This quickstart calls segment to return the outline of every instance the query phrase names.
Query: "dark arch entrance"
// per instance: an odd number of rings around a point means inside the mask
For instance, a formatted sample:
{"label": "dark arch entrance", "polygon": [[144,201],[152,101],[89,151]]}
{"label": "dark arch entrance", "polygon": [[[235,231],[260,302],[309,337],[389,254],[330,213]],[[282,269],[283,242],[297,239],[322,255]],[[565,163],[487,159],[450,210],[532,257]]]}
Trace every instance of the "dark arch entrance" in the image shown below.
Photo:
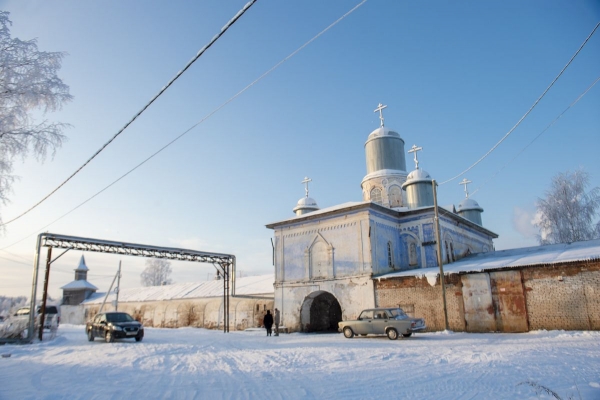
{"label": "dark arch entrance", "polygon": [[323,291],[316,291],[307,296],[304,301],[301,310],[301,323],[303,332],[320,332],[333,331],[337,332],[338,324],[342,319],[342,313],[340,304],[337,300],[331,293]]}

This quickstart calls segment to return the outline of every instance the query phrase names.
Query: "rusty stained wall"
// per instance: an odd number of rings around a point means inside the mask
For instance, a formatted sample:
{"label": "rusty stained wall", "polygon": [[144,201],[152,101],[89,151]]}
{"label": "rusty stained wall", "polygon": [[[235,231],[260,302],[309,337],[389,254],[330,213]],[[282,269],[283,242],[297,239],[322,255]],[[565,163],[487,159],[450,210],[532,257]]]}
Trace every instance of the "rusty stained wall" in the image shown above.
{"label": "rusty stained wall", "polygon": [[[401,306],[410,316],[425,318],[428,331],[441,331],[445,329],[445,324],[441,285],[438,277],[434,287],[430,285],[426,278],[414,277],[380,280],[375,279],[375,287],[376,307],[388,307]],[[449,329],[453,331],[465,331],[464,305],[462,299],[462,284],[458,275],[446,276],[446,295]]]}
{"label": "rusty stained wall", "polygon": [[[454,331],[488,331],[519,332],[542,329],[553,330],[600,330],[600,260],[550,265],[536,266],[474,274],[451,275],[446,278],[446,295],[450,329]],[[444,330],[443,303],[439,277],[433,286],[429,285],[426,278],[408,277],[380,280],[375,279],[375,291],[377,307],[400,306],[404,308],[413,316],[425,318],[429,331]],[[481,301],[477,307],[470,298],[478,295],[488,298],[488,302]],[[485,287],[481,282],[489,280],[489,293]],[[478,278],[480,283],[472,285]],[[483,316],[479,321],[476,316]]]}
{"label": "rusty stained wall", "polygon": [[496,325],[496,330],[502,332],[526,332],[529,330],[525,295],[522,280],[522,272],[519,270],[508,270],[506,271],[489,272]]}
{"label": "rusty stained wall", "polygon": [[530,330],[544,329],[587,330],[600,330],[600,260],[586,262],[562,264],[540,268],[523,268],[523,280],[527,303]]}
{"label": "rusty stained wall", "polygon": [[496,324],[495,309],[492,297],[492,292],[489,274],[484,273],[461,275],[462,286],[462,298],[464,303],[465,315],[466,331],[471,332],[488,332],[497,330]]}

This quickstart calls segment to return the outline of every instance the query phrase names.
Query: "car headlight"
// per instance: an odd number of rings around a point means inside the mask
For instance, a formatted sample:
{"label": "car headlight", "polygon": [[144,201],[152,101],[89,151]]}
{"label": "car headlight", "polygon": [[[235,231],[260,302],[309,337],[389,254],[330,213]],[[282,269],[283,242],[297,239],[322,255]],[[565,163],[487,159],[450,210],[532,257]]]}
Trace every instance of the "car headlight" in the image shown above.
{"label": "car headlight", "polygon": [[123,331],[123,328],[122,327],[113,325],[112,327],[114,331]]}

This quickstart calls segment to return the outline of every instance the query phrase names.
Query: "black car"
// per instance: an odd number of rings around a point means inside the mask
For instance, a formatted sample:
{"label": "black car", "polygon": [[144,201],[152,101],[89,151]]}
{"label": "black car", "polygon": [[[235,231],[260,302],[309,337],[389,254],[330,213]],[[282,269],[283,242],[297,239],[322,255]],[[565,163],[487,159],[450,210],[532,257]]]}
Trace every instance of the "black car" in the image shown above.
{"label": "black car", "polygon": [[86,331],[89,341],[93,341],[97,337],[104,338],[107,343],[114,342],[114,339],[129,338],[134,338],[138,342],[142,340],[144,336],[144,330],[143,325],[128,314],[124,312],[104,312],[96,315],[91,322],[86,323]]}

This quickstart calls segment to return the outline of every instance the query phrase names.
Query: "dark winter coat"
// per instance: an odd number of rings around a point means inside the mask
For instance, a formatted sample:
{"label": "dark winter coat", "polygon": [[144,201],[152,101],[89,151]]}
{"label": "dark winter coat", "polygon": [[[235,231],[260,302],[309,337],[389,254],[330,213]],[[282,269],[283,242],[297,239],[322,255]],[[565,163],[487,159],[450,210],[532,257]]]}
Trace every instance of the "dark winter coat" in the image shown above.
{"label": "dark winter coat", "polygon": [[265,327],[265,328],[269,329],[272,327],[273,323],[273,317],[270,313],[269,311],[268,311],[264,318],[263,322]]}

